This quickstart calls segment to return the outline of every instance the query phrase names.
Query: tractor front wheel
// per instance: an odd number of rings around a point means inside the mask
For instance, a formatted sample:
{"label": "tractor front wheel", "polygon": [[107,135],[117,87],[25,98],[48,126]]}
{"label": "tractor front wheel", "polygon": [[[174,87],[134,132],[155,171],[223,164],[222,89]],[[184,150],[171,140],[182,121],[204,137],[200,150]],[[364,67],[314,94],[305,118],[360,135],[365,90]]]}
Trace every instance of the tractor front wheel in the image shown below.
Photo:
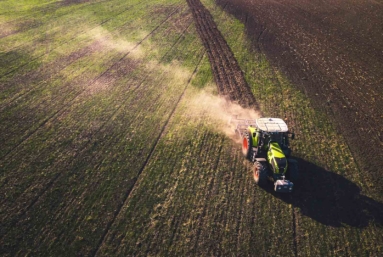
{"label": "tractor front wheel", "polygon": [[245,158],[249,160],[251,159],[252,151],[252,141],[249,133],[245,133],[243,138],[242,141],[242,152]]}
{"label": "tractor front wheel", "polygon": [[254,179],[256,183],[257,184],[261,186],[266,184],[267,180],[267,167],[263,164],[259,162],[255,162],[253,168],[253,173]]}

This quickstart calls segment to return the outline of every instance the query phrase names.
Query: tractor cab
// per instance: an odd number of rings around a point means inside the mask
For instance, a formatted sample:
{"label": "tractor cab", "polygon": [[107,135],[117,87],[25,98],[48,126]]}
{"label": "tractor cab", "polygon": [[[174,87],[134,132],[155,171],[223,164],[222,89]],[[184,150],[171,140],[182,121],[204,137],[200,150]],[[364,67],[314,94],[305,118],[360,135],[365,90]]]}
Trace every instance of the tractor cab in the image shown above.
{"label": "tractor cab", "polygon": [[[271,143],[275,147],[275,143],[280,147],[284,155],[289,156],[291,152],[289,145],[289,139],[288,135],[289,135],[287,124],[283,120],[279,118],[258,118],[255,123],[256,129],[255,127],[256,133],[251,134],[254,137],[258,137],[254,140],[259,144],[254,144],[252,145],[258,149],[253,149],[256,151],[256,155],[261,155],[265,150],[267,151],[271,149]],[[295,134],[291,134],[293,139],[294,135]]]}

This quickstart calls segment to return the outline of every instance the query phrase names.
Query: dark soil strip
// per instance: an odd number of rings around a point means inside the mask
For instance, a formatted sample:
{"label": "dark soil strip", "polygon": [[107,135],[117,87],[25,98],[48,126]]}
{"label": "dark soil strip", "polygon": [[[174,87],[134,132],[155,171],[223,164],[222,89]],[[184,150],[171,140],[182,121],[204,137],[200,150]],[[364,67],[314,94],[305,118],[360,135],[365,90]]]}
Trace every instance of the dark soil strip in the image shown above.
{"label": "dark soil strip", "polygon": [[198,33],[207,52],[211,67],[213,72],[214,78],[218,88],[219,93],[232,101],[237,102],[244,107],[249,107],[259,109],[255,99],[234,56],[231,50],[227,44],[224,38],[218,29],[209,11],[203,6],[199,0],[186,0],[192,12]]}

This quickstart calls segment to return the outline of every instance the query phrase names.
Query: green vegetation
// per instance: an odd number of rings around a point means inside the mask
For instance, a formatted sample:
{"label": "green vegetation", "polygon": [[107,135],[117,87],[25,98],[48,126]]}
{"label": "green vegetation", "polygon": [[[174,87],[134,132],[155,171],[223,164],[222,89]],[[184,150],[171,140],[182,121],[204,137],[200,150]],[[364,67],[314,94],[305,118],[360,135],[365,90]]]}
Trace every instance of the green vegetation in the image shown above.
{"label": "green vegetation", "polygon": [[[211,101],[217,101],[208,59],[193,25],[193,18],[185,1],[177,0],[128,1],[112,0],[106,1],[19,1],[1,1],[0,26],[4,37],[0,38],[0,140],[2,144],[0,151],[0,211],[2,252],[8,256],[29,255],[59,256],[64,255],[157,255],[161,256],[214,255],[228,256],[267,253],[271,256],[290,256],[297,251],[302,255],[365,255],[369,253],[381,253],[381,229],[370,217],[362,228],[348,224],[326,224],[311,212],[310,203],[296,203],[292,198],[282,199],[255,186],[250,173],[250,168],[241,155],[240,150],[217,126],[216,115],[211,112]],[[361,197],[382,201],[372,187],[371,179],[358,170],[346,145],[323,114],[312,108],[308,99],[285,80],[281,74],[271,68],[264,57],[251,51],[242,25],[215,5],[212,0],[204,0],[204,5],[209,9],[244,71],[262,110],[268,115],[285,118],[299,137],[292,145],[296,155],[307,162],[335,173],[361,188]],[[283,103],[278,109],[273,105],[277,100]],[[322,177],[331,178],[330,172],[324,172]]]}

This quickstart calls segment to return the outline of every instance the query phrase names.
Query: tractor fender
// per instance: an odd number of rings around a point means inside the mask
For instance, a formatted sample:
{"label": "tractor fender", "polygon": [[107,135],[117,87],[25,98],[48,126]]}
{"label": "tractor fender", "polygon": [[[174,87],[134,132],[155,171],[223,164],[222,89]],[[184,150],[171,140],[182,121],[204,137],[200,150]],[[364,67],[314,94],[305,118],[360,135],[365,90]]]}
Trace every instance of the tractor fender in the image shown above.
{"label": "tractor fender", "polygon": [[251,127],[249,127],[248,130],[248,132],[252,140],[252,146],[257,148],[258,147],[259,139],[259,132],[255,129],[257,128]]}

